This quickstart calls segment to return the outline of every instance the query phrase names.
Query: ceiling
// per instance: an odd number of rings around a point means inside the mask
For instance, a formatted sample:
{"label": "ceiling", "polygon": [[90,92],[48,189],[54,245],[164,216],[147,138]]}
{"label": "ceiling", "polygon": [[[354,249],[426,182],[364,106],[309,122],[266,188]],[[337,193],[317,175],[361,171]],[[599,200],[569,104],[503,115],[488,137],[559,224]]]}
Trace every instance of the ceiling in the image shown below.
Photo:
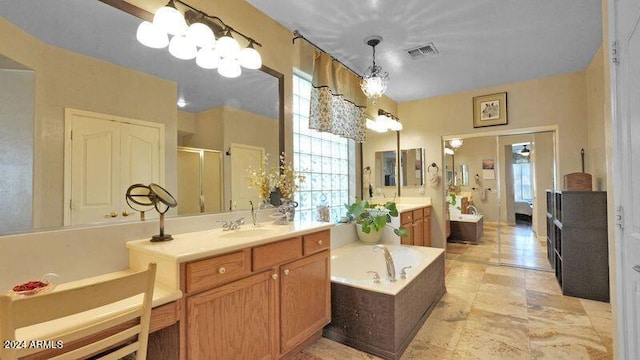
{"label": "ceiling", "polygon": [[[385,39],[376,49],[376,61],[391,75],[387,95],[397,101],[401,102],[570,72],[584,70],[602,43],[601,0],[401,0],[334,0],[312,1],[286,0],[246,0],[250,3],[292,31],[298,29],[306,37],[360,74],[372,63],[371,49],[363,40],[370,35],[380,35]],[[405,50],[433,42],[440,54],[413,61]]]}
{"label": "ceiling", "polygon": [[140,44],[136,39],[136,30],[142,20],[95,0],[9,0],[1,0],[0,5],[0,15],[46,43],[143,72],[169,80],[177,82],[178,98],[183,98],[187,104],[182,110],[196,113],[219,106],[226,105],[277,119],[279,115],[278,103],[279,99],[278,82],[276,78],[260,71],[243,69],[243,73],[239,78],[229,79],[220,76],[216,70],[204,70],[195,65],[195,60],[185,61],[174,58],[166,49],[151,49]]}

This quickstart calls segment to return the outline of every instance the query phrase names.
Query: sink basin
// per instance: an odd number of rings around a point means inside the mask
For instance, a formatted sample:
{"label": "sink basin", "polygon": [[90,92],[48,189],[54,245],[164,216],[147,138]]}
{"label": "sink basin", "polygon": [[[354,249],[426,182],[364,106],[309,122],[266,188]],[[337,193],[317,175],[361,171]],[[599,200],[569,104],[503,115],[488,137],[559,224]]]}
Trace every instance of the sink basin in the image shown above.
{"label": "sink basin", "polygon": [[244,228],[237,230],[232,230],[224,232],[219,237],[226,238],[248,238],[255,237],[268,236],[276,234],[282,231],[277,228],[265,227],[260,227],[256,228]]}

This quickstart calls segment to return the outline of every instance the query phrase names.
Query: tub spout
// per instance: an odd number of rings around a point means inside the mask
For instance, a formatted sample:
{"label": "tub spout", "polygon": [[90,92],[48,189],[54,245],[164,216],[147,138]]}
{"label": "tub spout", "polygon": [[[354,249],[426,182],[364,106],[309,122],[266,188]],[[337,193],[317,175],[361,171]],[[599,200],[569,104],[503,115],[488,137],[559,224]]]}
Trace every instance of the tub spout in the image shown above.
{"label": "tub spout", "polygon": [[392,257],[390,252],[389,251],[385,246],[381,245],[377,245],[373,248],[374,252],[378,252],[382,251],[383,255],[384,255],[387,269],[387,274],[389,281],[394,282],[396,281],[396,276],[395,265]]}
{"label": "tub spout", "polygon": [[469,210],[471,214],[475,215],[479,215],[479,212],[477,208],[473,205],[469,205],[468,207],[467,205],[467,210]]}

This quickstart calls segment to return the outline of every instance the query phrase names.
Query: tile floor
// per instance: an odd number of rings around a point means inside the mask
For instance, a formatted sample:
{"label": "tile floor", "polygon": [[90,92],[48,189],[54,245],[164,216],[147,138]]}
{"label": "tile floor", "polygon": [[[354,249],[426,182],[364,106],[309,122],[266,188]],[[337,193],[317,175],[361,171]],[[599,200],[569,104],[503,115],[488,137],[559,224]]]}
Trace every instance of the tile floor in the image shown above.
{"label": "tile floor", "polygon": [[[501,239],[502,243],[500,257],[501,262],[506,264],[522,266],[547,270],[552,271],[547,258],[546,240],[541,241],[537,239],[531,230],[530,225],[520,223],[515,226],[503,225],[501,229]],[[499,263],[497,225],[496,223],[485,223],[484,228],[484,234],[480,242],[476,244],[465,242],[447,242],[447,256],[451,259],[461,259],[482,262]]]}
{"label": "tile floor", "polygon": [[[570,297],[562,295],[553,273],[461,261],[449,257],[446,261],[446,293],[403,355],[401,359],[501,359],[577,359],[612,359],[612,328],[610,304]],[[378,359],[373,356],[323,338],[297,355],[296,360],[311,360]]]}

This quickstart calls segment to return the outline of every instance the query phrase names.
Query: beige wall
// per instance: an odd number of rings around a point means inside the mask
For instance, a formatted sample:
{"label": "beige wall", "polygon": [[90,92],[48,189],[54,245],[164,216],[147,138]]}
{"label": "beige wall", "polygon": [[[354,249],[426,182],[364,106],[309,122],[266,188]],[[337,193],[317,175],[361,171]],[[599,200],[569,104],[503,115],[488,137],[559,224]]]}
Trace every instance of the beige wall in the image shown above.
{"label": "beige wall", "polygon": [[[279,154],[278,132],[279,128],[278,120],[253,113],[226,106],[222,106],[195,114],[195,133],[191,136],[182,138],[187,139],[184,146],[196,147],[221,151],[223,155],[223,173],[224,195],[223,202],[225,210],[231,198],[231,183],[230,156],[226,156],[225,152],[230,148],[231,144],[242,144],[263,147],[269,156],[270,166],[276,166]],[[293,160],[289,155],[288,160]]]}
{"label": "beige wall", "polygon": [[605,100],[604,65],[604,57],[602,52],[602,48],[600,48],[585,71],[586,77],[587,117],[587,146],[585,149],[585,172],[592,174],[593,190],[605,191],[607,177],[606,170],[606,161],[605,138],[604,128],[605,124],[604,120],[605,108],[604,104]]}
{"label": "beige wall", "polygon": [[169,189],[176,189],[175,165],[177,140],[176,131],[176,87],[175,83],[89,57],[46,45],[0,17],[0,33],[2,37],[0,44],[0,53],[34,70],[36,95],[34,155],[34,228],[62,226],[63,222],[63,184],[64,108],[68,107],[147,121],[163,123],[165,127],[165,186]]}
{"label": "beige wall", "polygon": [[[586,116],[586,94],[584,90],[586,83],[584,71],[486,88],[476,89],[472,91],[401,103],[397,106],[405,129],[401,133],[401,148],[426,147],[425,163],[436,162],[442,169],[442,136],[468,134],[481,134],[485,132],[511,130],[516,132],[520,129],[543,126],[557,125],[559,137],[559,150],[558,174],[565,174],[580,170],[580,149],[587,146],[587,133],[584,124]],[[472,123],[472,100],[474,96],[490,94],[504,91],[508,93],[509,124],[503,126],[474,129]],[[432,240],[435,246],[444,246],[443,195],[441,188],[425,187],[424,196],[431,197],[436,221],[432,223]],[[420,196],[420,194],[403,191],[403,196]]]}
{"label": "beige wall", "polygon": [[33,171],[34,91],[34,72],[30,70],[0,69],[0,133],[0,181],[0,197],[4,203],[11,206],[0,206],[0,216],[2,226],[13,231],[28,230],[32,228],[33,190]]}

